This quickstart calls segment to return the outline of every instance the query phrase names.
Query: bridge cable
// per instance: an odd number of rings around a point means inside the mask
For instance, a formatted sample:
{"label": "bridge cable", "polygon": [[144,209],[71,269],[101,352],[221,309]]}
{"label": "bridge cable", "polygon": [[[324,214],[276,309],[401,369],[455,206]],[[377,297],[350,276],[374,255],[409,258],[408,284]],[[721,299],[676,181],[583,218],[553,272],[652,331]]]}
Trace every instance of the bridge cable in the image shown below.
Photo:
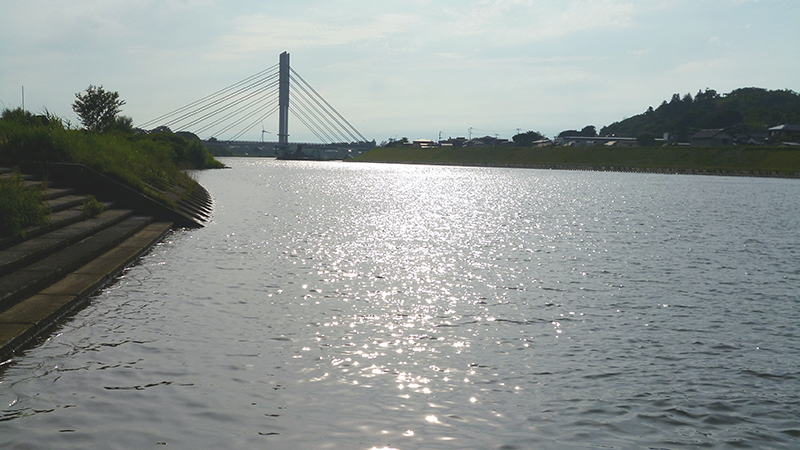
{"label": "bridge cable", "polygon": [[290,108],[307,128],[311,131],[324,143],[334,143],[336,140],[335,133],[332,132],[329,127],[325,126],[310,116],[312,115],[302,104],[295,93],[290,92],[290,96],[296,100],[294,103],[295,107],[290,106]]}
{"label": "bridge cable", "polygon": [[302,78],[299,73],[290,68],[291,73],[295,74],[302,82],[304,84],[320,98],[329,108],[357,134],[362,140],[362,142],[367,142],[367,139],[360,133],[332,106],[318,93]]}
{"label": "bridge cable", "polygon": [[307,115],[312,117],[314,122],[318,128],[326,130],[330,139],[330,143],[341,142],[347,142],[347,136],[320,112],[319,109],[306,98],[301,95],[297,95],[298,100],[295,105],[304,110]]}
{"label": "bridge cable", "polygon": [[249,81],[277,68],[280,64],[277,64],[269,68],[263,70],[240,81],[200,99],[190,103],[173,111],[169,112],[149,121],[142,123],[139,127],[148,127],[165,118],[173,116],[180,113],[201,103],[222,93],[226,92],[235,88],[242,84],[249,82]]}
{"label": "bridge cable", "polygon": [[290,93],[295,100],[294,107],[290,104],[290,110],[297,112],[304,112],[307,119],[312,121],[316,125],[318,129],[327,131],[326,135],[331,143],[341,139],[340,134],[330,123],[320,118],[319,111],[314,110],[313,105],[309,106],[306,102],[307,100],[295,92]]}
{"label": "bridge cable", "polygon": [[[213,107],[230,100],[232,101],[226,104],[221,107],[214,110],[199,119],[195,119],[187,123],[182,124],[183,127],[190,127],[198,123],[203,121],[207,118],[228,109],[236,104],[240,99],[234,98],[250,89],[270,81],[271,77],[267,77],[225,96],[216,100],[197,109],[183,115],[166,123],[166,126],[171,126],[191,117],[201,113]],[[271,85],[259,88],[256,94],[266,89],[269,89]],[[244,99],[250,98],[254,94],[252,93],[245,96]]]}
{"label": "bridge cable", "polygon": [[258,123],[262,121],[279,110],[279,106],[275,105],[271,110],[261,116],[252,123],[237,134],[228,140],[230,141],[235,141],[258,124]]}
{"label": "bridge cable", "polygon": [[304,124],[323,144],[327,144],[331,142],[329,140],[324,138],[319,132],[312,127],[312,125],[307,122],[307,120],[302,117],[298,115],[297,117],[300,122]]}
{"label": "bridge cable", "polygon": [[[347,134],[349,134],[351,140],[358,140],[358,138],[353,135],[331,114],[329,110],[326,110],[324,106],[307,90],[303,84],[299,83],[301,91],[305,93],[308,99],[319,107],[319,109],[312,104],[311,107],[318,115],[318,120],[323,120],[339,131],[337,137],[344,137],[343,142],[348,140]],[[336,124],[333,123],[330,118],[333,118]]]}
{"label": "bridge cable", "polygon": [[[238,119],[233,123],[228,125],[214,134],[215,136],[223,134],[235,127],[248,120],[254,116],[261,113],[262,111],[270,106],[268,103],[266,107],[260,108],[249,114],[243,117]],[[272,100],[271,104],[277,103],[277,100]]]}
{"label": "bridge cable", "polygon": [[[270,97],[276,92],[275,85],[270,85],[248,94],[250,95],[237,100],[239,103],[231,103],[209,113],[204,116],[184,125],[186,127],[190,127],[198,124],[215,115],[221,114],[234,106],[238,106],[236,109],[220,117],[211,123],[198,129],[198,133],[202,133],[251,107],[258,102],[266,98]],[[241,103],[262,93],[271,89],[267,94],[262,95],[247,103]]]}

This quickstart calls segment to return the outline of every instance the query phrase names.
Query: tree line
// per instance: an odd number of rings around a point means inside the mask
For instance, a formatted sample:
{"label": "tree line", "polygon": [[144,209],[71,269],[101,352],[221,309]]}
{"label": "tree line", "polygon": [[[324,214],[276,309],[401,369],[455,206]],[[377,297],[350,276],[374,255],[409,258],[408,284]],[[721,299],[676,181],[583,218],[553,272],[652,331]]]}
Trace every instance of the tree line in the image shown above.
{"label": "tree line", "polygon": [[800,123],[800,94],[790,90],[769,90],[751,87],[738,89],[726,94],[721,95],[712,89],[701,90],[694,96],[688,93],[682,96],[676,92],[669,101],[664,100],[658,108],[650,107],[643,113],[609,125],[602,128],[599,133],[604,136],[613,135],[636,137],[642,133],[650,133],[657,136],[670,132],[678,141],[685,141],[699,129],[726,129],[732,132],[741,133],[764,131],[770,127],[790,123]]}
{"label": "tree line", "polygon": [[[726,94],[720,94],[712,89],[700,90],[693,96],[689,93],[682,95],[676,92],[669,101],[665,100],[656,108],[649,106],[645,112],[603,127],[598,131],[594,125],[588,125],[579,130],[571,129],[560,132],[557,137],[571,137],[620,136],[637,138],[642,146],[653,143],[655,137],[669,133],[675,140],[685,142],[696,132],[703,129],[724,129],[736,133],[764,132],[767,128],[783,124],[800,123],[800,94],[791,90],[769,90],[761,88],[748,87],[734,90]],[[544,138],[539,132],[530,131],[515,135],[512,139],[518,145],[526,145]]]}

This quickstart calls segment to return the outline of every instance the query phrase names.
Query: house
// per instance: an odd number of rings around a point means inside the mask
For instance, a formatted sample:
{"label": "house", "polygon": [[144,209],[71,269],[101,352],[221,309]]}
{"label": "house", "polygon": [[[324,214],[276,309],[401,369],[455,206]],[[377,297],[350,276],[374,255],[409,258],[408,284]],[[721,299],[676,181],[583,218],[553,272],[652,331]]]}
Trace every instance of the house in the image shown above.
{"label": "house", "polygon": [[636,139],[634,138],[613,136],[595,136],[591,137],[583,136],[561,136],[561,137],[556,138],[555,144],[561,146],[590,146],[629,147],[637,145]]}
{"label": "house", "polygon": [[705,129],[696,133],[690,137],[690,144],[693,146],[716,146],[733,145],[735,140],[734,137],[723,129]]}
{"label": "house", "polygon": [[412,143],[414,147],[427,148],[431,148],[437,146],[437,145],[434,141],[426,139],[417,139],[412,142]]}
{"label": "house", "polygon": [[770,139],[781,141],[790,141],[797,140],[800,136],[800,124],[784,124],[770,128],[768,129],[769,133]]}
{"label": "house", "polygon": [[638,146],[637,140],[630,138],[616,138],[613,140],[603,141],[602,145],[609,147],[634,147]]}
{"label": "house", "polygon": [[464,147],[467,141],[467,138],[463,137],[457,137],[455,138],[450,138],[446,140],[441,140],[440,139],[439,144],[443,146],[458,147]]}
{"label": "house", "polygon": [[532,147],[544,147],[549,146],[553,144],[553,141],[548,138],[544,138],[539,140],[534,141],[529,145]]}
{"label": "house", "polygon": [[735,141],[736,145],[759,145],[764,144],[768,137],[766,130],[760,131],[748,131],[735,134]]}
{"label": "house", "polygon": [[475,138],[466,142],[465,145],[468,146],[496,146],[509,144],[511,142],[507,139],[505,139],[489,136],[483,136],[485,137]]}

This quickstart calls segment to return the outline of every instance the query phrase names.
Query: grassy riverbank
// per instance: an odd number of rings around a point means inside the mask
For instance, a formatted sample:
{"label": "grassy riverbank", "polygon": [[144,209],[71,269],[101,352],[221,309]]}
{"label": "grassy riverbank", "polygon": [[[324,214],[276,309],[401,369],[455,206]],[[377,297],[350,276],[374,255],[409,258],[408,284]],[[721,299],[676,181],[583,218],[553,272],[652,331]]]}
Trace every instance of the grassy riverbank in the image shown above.
{"label": "grassy riverbank", "polygon": [[682,146],[621,148],[617,147],[545,147],[537,148],[510,146],[496,147],[440,147],[429,149],[402,147],[391,147],[377,148],[358,157],[354,161],[369,162],[391,162],[402,163],[468,165],[564,169],[691,173],[792,177],[800,177],[800,148],[769,146],[719,147],[688,147]]}
{"label": "grassy riverbank", "polygon": [[[55,116],[34,116],[29,112],[18,109],[3,111],[0,121],[0,165],[11,168],[24,165],[44,166],[48,163],[76,163],[83,164],[129,186],[170,207],[174,207],[174,201],[162,193],[177,185],[187,187],[184,191],[191,192],[190,186],[194,183],[184,171],[188,169],[202,169],[223,167],[206,149],[200,141],[191,141],[170,132],[147,134],[116,132],[99,133],[72,128]],[[6,195],[0,197],[0,211],[7,215],[14,215],[13,225],[2,227],[5,232],[18,232],[18,228],[37,223],[25,217],[34,217],[38,206],[30,201],[29,195],[22,189],[18,177],[6,181]]]}

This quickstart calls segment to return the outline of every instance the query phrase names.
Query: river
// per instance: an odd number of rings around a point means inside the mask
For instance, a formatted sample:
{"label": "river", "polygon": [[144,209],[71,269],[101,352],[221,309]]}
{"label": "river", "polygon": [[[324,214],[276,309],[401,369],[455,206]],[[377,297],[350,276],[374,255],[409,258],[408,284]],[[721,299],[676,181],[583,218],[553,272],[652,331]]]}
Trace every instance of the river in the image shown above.
{"label": "river", "polygon": [[215,196],[215,214],[206,228],[176,231],[39,343],[4,364],[0,377],[0,448],[7,449],[443,449],[792,449],[800,447],[800,180],[490,168],[223,159],[232,169],[198,173],[195,178]]}

